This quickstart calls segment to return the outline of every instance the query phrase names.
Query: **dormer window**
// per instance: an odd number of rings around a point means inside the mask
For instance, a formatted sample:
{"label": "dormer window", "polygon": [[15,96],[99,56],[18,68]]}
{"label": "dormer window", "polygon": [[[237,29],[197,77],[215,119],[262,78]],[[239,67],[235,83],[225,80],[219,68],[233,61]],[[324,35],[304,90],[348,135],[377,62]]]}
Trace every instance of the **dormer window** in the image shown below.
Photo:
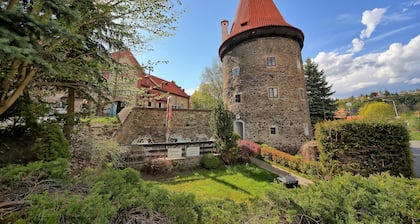
{"label": "dormer window", "polygon": [[240,71],[240,68],[237,66],[232,69],[232,73],[234,76],[238,76]]}
{"label": "dormer window", "polygon": [[267,57],[267,66],[276,66],[276,58],[274,57]]}
{"label": "dormer window", "polygon": [[241,23],[242,28],[243,27],[248,25],[248,21]]}

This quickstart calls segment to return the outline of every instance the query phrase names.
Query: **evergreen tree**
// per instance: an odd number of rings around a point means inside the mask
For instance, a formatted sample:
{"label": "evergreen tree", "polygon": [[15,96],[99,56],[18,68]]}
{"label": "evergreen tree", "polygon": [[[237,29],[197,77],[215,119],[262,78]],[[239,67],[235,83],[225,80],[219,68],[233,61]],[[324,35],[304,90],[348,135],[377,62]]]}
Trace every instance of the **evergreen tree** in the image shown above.
{"label": "evergreen tree", "polygon": [[332,85],[329,85],[324,74],[323,70],[319,71],[318,69],[318,65],[309,59],[307,59],[304,66],[304,71],[306,82],[307,92],[309,104],[310,116],[312,124],[325,120],[329,120],[333,119],[334,114],[336,107],[335,100],[330,97],[336,92],[331,91]]}
{"label": "evergreen tree", "polygon": [[154,38],[167,36],[173,34],[175,28],[174,26],[180,12],[175,8],[181,1],[159,0],[111,0],[101,1],[89,0],[85,1],[69,0],[30,0],[26,1],[8,0],[0,3],[0,115],[10,108],[22,93],[36,83],[38,86],[68,88],[69,92],[69,98],[76,93],[86,93],[95,90],[104,85],[104,80],[101,75],[103,71],[108,70],[113,64],[108,51],[119,50],[132,47],[142,51],[147,48],[146,41]]}
{"label": "evergreen tree", "polygon": [[230,164],[236,162],[238,155],[238,150],[236,142],[241,136],[234,134],[233,129],[232,116],[230,111],[228,111],[222,101],[220,100],[215,107],[212,112],[210,120],[210,126],[213,133],[213,137],[215,138],[216,147],[221,154],[221,156],[225,163]]}

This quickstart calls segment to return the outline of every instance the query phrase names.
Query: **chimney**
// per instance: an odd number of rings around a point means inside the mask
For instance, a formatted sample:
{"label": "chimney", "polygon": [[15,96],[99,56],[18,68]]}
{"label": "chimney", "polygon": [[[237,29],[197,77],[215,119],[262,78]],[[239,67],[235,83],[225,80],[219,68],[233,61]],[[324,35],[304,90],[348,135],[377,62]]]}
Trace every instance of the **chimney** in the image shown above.
{"label": "chimney", "polygon": [[222,32],[222,42],[226,40],[229,35],[228,32],[229,21],[225,20],[223,20],[222,22],[221,20]]}

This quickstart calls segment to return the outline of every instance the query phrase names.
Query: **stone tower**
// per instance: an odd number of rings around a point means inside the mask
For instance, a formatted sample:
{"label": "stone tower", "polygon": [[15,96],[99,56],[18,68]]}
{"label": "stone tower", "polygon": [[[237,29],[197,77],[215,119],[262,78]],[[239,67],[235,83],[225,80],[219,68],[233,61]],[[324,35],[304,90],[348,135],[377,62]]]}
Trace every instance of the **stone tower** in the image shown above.
{"label": "stone tower", "polygon": [[271,146],[284,149],[297,149],[312,136],[309,111],[301,52],[303,46],[304,36],[303,32],[287,23],[272,0],[240,0],[230,33],[228,33],[229,22],[225,20],[221,21],[222,31],[222,43],[219,49],[219,55],[222,61],[224,103],[234,115],[234,131],[240,134],[243,139],[247,139],[257,142],[265,143]]}

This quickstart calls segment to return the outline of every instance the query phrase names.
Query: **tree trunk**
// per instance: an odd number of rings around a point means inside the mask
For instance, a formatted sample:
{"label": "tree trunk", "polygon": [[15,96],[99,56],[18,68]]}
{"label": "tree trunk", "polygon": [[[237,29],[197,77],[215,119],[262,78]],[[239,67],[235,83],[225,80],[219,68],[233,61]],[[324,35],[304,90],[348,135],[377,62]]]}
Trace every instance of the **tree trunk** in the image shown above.
{"label": "tree trunk", "polygon": [[74,88],[69,87],[68,89],[67,108],[67,112],[65,117],[64,134],[68,141],[69,140],[70,140],[72,130],[73,130],[75,114],[75,93]]}

